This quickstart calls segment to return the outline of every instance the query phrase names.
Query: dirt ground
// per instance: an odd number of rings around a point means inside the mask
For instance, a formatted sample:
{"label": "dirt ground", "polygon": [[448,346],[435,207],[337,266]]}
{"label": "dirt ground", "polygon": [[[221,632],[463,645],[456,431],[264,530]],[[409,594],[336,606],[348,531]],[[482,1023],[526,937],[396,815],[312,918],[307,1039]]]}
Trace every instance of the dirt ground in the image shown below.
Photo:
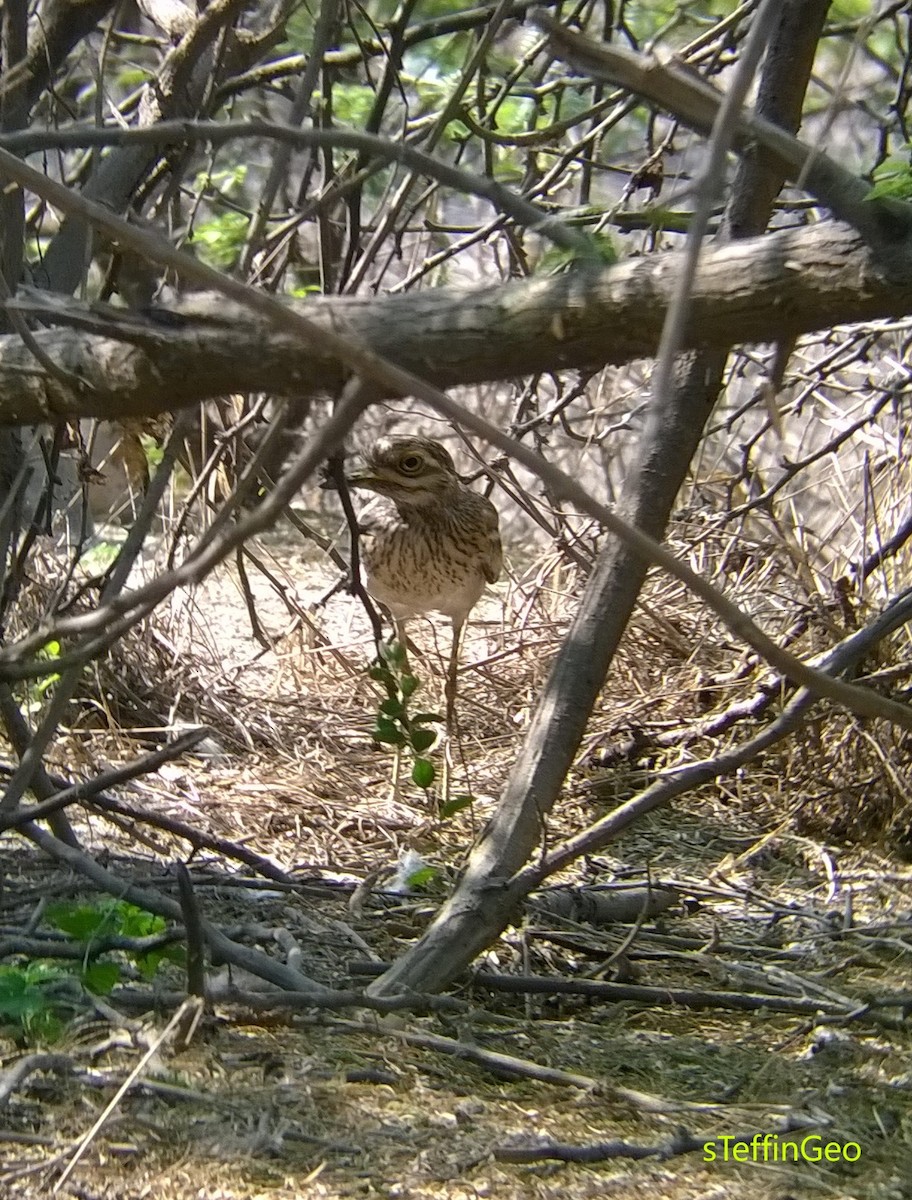
{"label": "dirt ground", "polygon": [[[508,994],[471,975],[450,990],[451,1008],[429,1013],[268,1008],[256,981],[210,963],[211,975],[255,998],[248,1003],[214,1003],[185,1050],[168,1040],[139,1067],[180,1003],[183,973],[164,965],[151,983],[131,971],[103,1002],[79,995],[54,1043],[36,1045],[10,1024],[0,1034],[0,1196],[49,1197],[79,1144],[133,1070],[138,1073],[57,1193],[87,1200],[292,1200],[297,1197],[471,1198],[620,1197],[907,1200],[912,1197],[911,866],[890,848],[899,755],[870,750],[871,733],[834,714],[736,777],[722,779],[650,815],[597,856],[574,865],[559,881],[592,887],[649,881],[674,887],[678,900],[654,921],[605,927],[530,912],[476,964],[488,972],[677,989],[703,994],[703,1001]],[[144,733],[111,730],[154,704],[142,681],[153,675],[170,700],[172,727],[205,720],[214,730],[205,755],[173,762],[117,791],[123,802],[260,855],[293,878],[281,884],[233,858],[136,819],[72,810],[84,846],[116,878],[176,896],[175,861],[187,861],[203,914],[229,934],[336,988],[357,988],[415,939],[444,896],[507,776],[567,617],[571,581],[558,567],[515,570],[477,614],[463,660],[457,786],[472,791],[475,804],[445,821],[419,788],[390,796],[391,754],[368,736],[379,698],[366,673],[370,644],[364,620],[347,596],[309,610],[329,578],[268,542],[259,550],[280,588],[255,571],[250,580],[273,647],[256,642],[232,573],[175,602],[143,636],[145,661],[119,662],[119,682],[82,703],[54,754],[61,774],[86,776],[142,751]],[[712,740],[671,737],[757,690],[741,654],[701,614],[656,582],[627,639],[548,832],[552,842],[590,822],[672,765],[700,758],[748,734],[736,725]],[[98,900],[89,880],[10,833],[2,835],[1,962],[16,962],[15,937],[40,929],[42,906],[53,900]],[[449,631],[424,622],[414,631],[428,703],[437,698]],[[602,1151],[601,1161],[512,1160],[553,1143]],[[717,993],[800,1001],[808,1011],[736,1008]],[[36,1051],[56,1056],[4,1093],[3,1073]],[[402,862],[431,867],[418,891],[397,887]],[[807,1160],[774,1162],[771,1150],[809,1136]],[[735,1141],[766,1132],[768,1150],[742,1162]],[[701,1148],[678,1154],[688,1136],[715,1140],[715,1161]],[[812,1161],[817,1146],[839,1146],[838,1159]],[[513,1056],[512,1068],[483,1059],[490,1050]],[[619,752],[635,731],[639,751]],[[533,1065],[562,1073],[534,1079]]]}

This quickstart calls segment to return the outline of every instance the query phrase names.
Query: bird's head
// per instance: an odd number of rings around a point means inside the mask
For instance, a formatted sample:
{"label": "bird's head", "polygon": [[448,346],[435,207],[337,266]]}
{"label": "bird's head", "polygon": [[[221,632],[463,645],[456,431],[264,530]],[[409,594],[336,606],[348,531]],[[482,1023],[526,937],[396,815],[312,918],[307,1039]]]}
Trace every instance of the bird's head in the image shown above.
{"label": "bird's head", "polygon": [[438,441],[418,437],[380,438],[364,456],[364,467],[347,475],[349,484],[377,492],[399,505],[418,507],[441,501],[460,482],[449,453]]}

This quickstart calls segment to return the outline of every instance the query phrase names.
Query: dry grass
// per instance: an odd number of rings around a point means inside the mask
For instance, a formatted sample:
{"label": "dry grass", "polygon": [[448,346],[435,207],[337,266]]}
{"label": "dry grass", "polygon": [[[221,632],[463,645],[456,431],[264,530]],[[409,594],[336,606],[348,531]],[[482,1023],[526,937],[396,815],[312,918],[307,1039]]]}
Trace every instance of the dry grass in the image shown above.
{"label": "dry grass", "polygon": [[[339,1019],[216,1011],[185,1053],[164,1052],[144,1086],[130,1092],[67,1186],[75,1196],[291,1200],[296,1196],[710,1197],[908,1197],[912,1139],[909,1030],[871,1018],[836,1025],[829,1041],[808,1017],[581,1000],[502,997],[466,986],[455,993],[470,1005],[461,1017],[392,1017],[354,1030]],[[273,931],[282,928],[303,951],[308,974],[347,987],[352,960],[392,958],[421,931],[502,788],[571,609],[575,580],[557,563],[533,562],[500,588],[472,627],[461,680],[461,755],[456,772],[477,797],[472,808],[442,823],[422,793],[389,797],[390,755],[369,741],[378,695],[366,676],[369,640],[355,604],[343,596],[310,613],[305,603],[326,581],[277,541],[260,549],[287,590],[281,595],[253,573],[259,616],[276,641],[267,651],[252,640],[231,572],[219,574],[117,648],[53,752],[60,769],[88,774],[131,754],[153,734],[123,729],[170,710],[173,721],[213,725],[218,754],[171,765],[124,790],[126,801],[253,849],[296,875],[302,886],[287,892],[201,851],[191,864],[205,914],[277,954]],[[889,852],[890,831],[909,818],[903,741],[841,715],[823,711],[805,730],[736,778],[725,778],[654,813],[565,877],[591,885],[650,876],[678,886],[686,903],[638,932],[535,921],[508,931],[487,958],[496,969],[702,989],[868,998],[905,991],[911,947],[904,935],[912,870]],[[746,736],[770,713],[707,735],[705,724],[756,693],[764,672],[676,585],[654,576],[624,642],[548,831],[551,842],[582,827],[671,766],[705,757]],[[47,1195],[50,1162],[86,1130],[141,1051],[134,1038],[110,1046],[108,1023],[89,1013],[77,1019],[61,1045],[77,1069],[73,1076],[35,1075],[10,1099],[2,1119],[4,1195]],[[491,1156],[516,1137],[586,1144],[620,1138],[639,1145],[666,1142],[681,1124],[703,1136],[773,1128],[786,1111],[823,1123],[833,1139],[860,1142],[858,1165],[702,1163],[698,1153],[662,1161],[511,1165]],[[732,545],[689,516],[678,524],[674,544],[703,570],[728,583],[765,627],[805,655],[831,644],[844,616],[836,605],[810,607],[786,548],[761,538]],[[598,1093],[498,1078],[473,1065],[401,1043],[399,1028],[429,1030],[670,1099],[719,1106],[699,1113],[646,1114]],[[121,877],[174,892],[168,863],[187,856],[187,844],[157,829],[85,815],[80,833]],[[38,897],[83,895],[82,882],[32,856],[8,837],[3,927],[22,928]],[[422,897],[383,892],[406,851],[417,852],[440,873]],[[429,702],[437,693],[448,632],[420,622],[415,634]],[[900,642],[884,649],[875,668],[906,673]],[[374,873],[374,893],[354,912],[347,907],[352,886]]]}

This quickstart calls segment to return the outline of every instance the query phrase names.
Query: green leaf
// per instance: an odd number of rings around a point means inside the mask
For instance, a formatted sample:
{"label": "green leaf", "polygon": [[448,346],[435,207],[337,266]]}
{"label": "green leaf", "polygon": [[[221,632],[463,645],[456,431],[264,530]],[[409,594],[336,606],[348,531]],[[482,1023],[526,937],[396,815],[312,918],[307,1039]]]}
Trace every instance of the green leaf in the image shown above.
{"label": "green leaf", "polygon": [[57,1037],[63,1027],[52,1011],[52,1001],[41,985],[49,981],[65,978],[65,973],[49,963],[38,962],[22,967],[0,967],[0,1020],[6,1018],[20,1027],[32,1041],[38,1039],[49,1041]]}
{"label": "green leaf", "polygon": [[144,980],[152,981],[155,977],[163,960],[183,967],[186,962],[186,953],[184,947],[174,944],[131,957]]}
{"label": "green leaf", "polygon": [[428,749],[437,740],[437,732],[430,730],[418,728],[411,730],[409,737],[411,745],[416,752],[420,753]]}
{"label": "green leaf", "polygon": [[38,988],[28,982],[24,972],[17,968],[4,968],[0,976],[0,1015],[20,1021],[27,1015],[40,1011],[48,1006],[47,1001]]}
{"label": "green leaf", "polygon": [[102,572],[110,566],[117,557],[120,551],[120,547],[116,542],[100,541],[89,547],[80,560],[80,565],[85,567],[87,571],[96,572]]}
{"label": "green leaf", "polygon": [[445,719],[442,715],[432,713],[422,712],[410,717],[409,720],[411,725],[416,725],[432,723],[444,723]]}
{"label": "green leaf", "polygon": [[380,711],[386,716],[393,719],[401,718],[404,714],[404,709],[401,701],[396,697],[389,697],[380,703],[379,707]]}
{"label": "green leaf", "polygon": [[599,261],[606,265],[612,265],[618,262],[618,252],[614,241],[610,234],[602,232],[595,232],[588,235],[594,244],[594,248]]}
{"label": "green leaf", "polygon": [[96,906],[76,905],[70,902],[58,902],[48,906],[45,911],[45,918],[49,924],[84,942],[88,941],[104,927],[111,928],[110,914]]}
{"label": "green leaf", "polygon": [[45,918],[49,924],[84,942],[89,942],[103,933],[114,933],[129,937],[144,937],[163,932],[168,927],[164,918],[125,901],[112,901],[96,905],[80,905],[69,902],[60,902],[49,905],[45,911]]}
{"label": "green leaf", "polygon": [[399,688],[403,697],[407,699],[420,687],[420,681],[418,677],[410,674],[403,674],[399,682]]}
{"label": "green leaf", "polygon": [[147,434],[140,434],[140,441],[148,466],[152,469],[157,468],[163,460],[164,454],[164,447],[156,442],[154,438]]}
{"label": "green leaf", "polygon": [[121,976],[121,970],[117,963],[104,961],[93,962],[82,972],[82,981],[87,990],[97,995],[108,995],[120,980]]}
{"label": "green leaf", "polygon": [[167,926],[165,919],[144,909],[123,901],[116,901],[112,907],[112,914],[117,920],[117,930],[125,936],[136,937],[147,937],[163,932]]}
{"label": "green leaf", "polygon": [[30,1042],[52,1043],[62,1037],[64,1030],[64,1024],[56,1015],[52,1009],[48,1007],[24,1019],[22,1024]]}
{"label": "green leaf", "polygon": [[407,660],[407,655],[405,647],[402,643],[394,639],[380,646],[380,655],[386,662],[393,666],[401,666],[405,664]]}
{"label": "green leaf", "polygon": [[192,232],[191,241],[199,259],[208,265],[222,270],[234,266],[244,242],[249,222],[245,214],[232,210],[218,212],[209,220],[197,223]]}
{"label": "green leaf", "polygon": [[578,266],[589,266],[595,264],[612,265],[618,261],[618,254],[610,234],[596,233],[587,234],[588,247],[584,252],[551,245],[544,251],[535,266],[536,275],[554,275]]}
{"label": "green leaf", "polygon": [[357,82],[341,82],[337,80],[333,90],[333,116],[336,121],[362,129],[376,102],[376,93],[374,88]]}
{"label": "green leaf", "polygon": [[379,664],[375,664],[368,671],[369,678],[374,681],[394,684],[394,679],[388,668]]}
{"label": "green leaf", "polygon": [[890,198],[906,200],[912,197],[912,163],[910,163],[910,145],[906,144],[901,152],[894,153],[878,166],[874,172],[874,184],[865,196],[865,200],[875,200],[883,198]]}
{"label": "green leaf", "polygon": [[904,172],[895,174],[877,181],[865,195],[863,199],[871,201],[887,198],[903,200],[909,200],[912,196],[912,174],[908,169]]}
{"label": "green leaf", "polygon": [[116,78],[121,89],[125,91],[131,91],[135,90],[149,81],[151,77],[150,73],[146,70],[138,66],[122,67],[118,72]]}
{"label": "green leaf", "polygon": [[314,29],[314,17],[307,5],[296,5],[291,7],[288,18],[282,24],[285,39],[277,49],[276,53],[283,57],[291,54],[303,52],[309,53],[312,45]]}
{"label": "green leaf", "polygon": [[164,949],[160,949],[141,954],[132,955],[133,961],[142,978],[148,982],[153,980],[164,957]]}
{"label": "green leaf", "polygon": [[414,763],[411,775],[412,780],[417,786],[425,789],[430,787],[434,781],[436,772],[434,766],[428,759],[422,758],[417,758]]}
{"label": "green leaf", "polygon": [[420,889],[437,880],[440,876],[440,872],[437,868],[427,865],[418,869],[408,876],[406,881],[409,888],[416,889]]}
{"label": "green leaf", "polygon": [[462,794],[449,800],[440,806],[440,815],[442,819],[447,819],[470,806],[473,801],[473,797],[468,794]]}
{"label": "green leaf", "polygon": [[406,737],[403,731],[390,723],[378,721],[377,725],[372,732],[371,736],[373,740],[379,743],[401,746],[405,744]]}

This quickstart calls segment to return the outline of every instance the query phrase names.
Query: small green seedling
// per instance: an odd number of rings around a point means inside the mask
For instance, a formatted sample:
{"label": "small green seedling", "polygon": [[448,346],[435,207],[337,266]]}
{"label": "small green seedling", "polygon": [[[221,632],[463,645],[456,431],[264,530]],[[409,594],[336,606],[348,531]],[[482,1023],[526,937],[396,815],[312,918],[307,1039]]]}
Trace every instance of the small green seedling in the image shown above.
{"label": "small green seedling", "polygon": [[421,685],[419,678],[411,673],[405,648],[399,641],[393,640],[380,647],[378,659],[369,670],[370,678],[384,687],[387,697],[380,702],[372,735],[374,741],[395,747],[398,751],[407,750],[412,756],[411,780],[415,785],[425,790],[432,786],[436,777],[436,769],[427,754],[437,739],[438,732],[429,726],[444,723],[441,714],[426,712],[410,713],[409,703]]}
{"label": "small green seedling", "polygon": [[[82,959],[36,959],[0,966],[0,1024],[18,1028],[28,1042],[50,1042],[59,1038],[70,1014],[83,1006],[79,999],[83,990],[101,996],[110,994],[122,978],[124,965],[129,962],[145,981],[153,979],[163,962],[182,964],[186,955],[182,946],[160,940],[167,927],[164,919],[124,901],[110,900],[95,904],[61,902],[48,905],[44,914],[47,924],[67,935],[82,948]],[[104,942],[116,939],[151,939],[156,943],[148,948],[108,948]]]}

